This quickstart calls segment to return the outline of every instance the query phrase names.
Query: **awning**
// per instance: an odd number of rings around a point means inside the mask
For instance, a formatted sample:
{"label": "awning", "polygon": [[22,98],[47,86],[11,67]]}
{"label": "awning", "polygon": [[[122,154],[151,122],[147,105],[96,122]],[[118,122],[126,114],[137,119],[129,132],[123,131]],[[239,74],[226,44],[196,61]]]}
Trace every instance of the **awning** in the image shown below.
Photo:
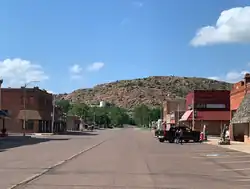
{"label": "awning", "polygon": [[185,112],[179,121],[188,121],[193,111],[194,110],[189,110]]}
{"label": "awning", "polygon": [[9,118],[10,117],[8,111],[9,110],[0,110],[0,118]]}
{"label": "awning", "polygon": [[39,112],[35,110],[20,110],[18,116],[17,115],[18,119],[27,120],[42,120],[41,116]]}

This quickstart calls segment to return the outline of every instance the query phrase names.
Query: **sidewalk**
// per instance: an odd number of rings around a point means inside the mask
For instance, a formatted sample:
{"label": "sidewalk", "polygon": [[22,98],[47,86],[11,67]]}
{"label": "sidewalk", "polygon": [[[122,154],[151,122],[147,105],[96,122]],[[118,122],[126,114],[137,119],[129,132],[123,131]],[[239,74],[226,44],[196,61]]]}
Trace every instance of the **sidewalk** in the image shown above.
{"label": "sidewalk", "polygon": [[209,141],[205,142],[204,143],[212,145],[215,145],[220,147],[229,149],[239,151],[246,153],[249,153],[250,155],[250,145],[248,144],[243,143],[245,142],[231,141],[231,144],[229,145],[218,145],[218,142],[219,138],[213,137],[212,138],[208,138],[208,140]]}

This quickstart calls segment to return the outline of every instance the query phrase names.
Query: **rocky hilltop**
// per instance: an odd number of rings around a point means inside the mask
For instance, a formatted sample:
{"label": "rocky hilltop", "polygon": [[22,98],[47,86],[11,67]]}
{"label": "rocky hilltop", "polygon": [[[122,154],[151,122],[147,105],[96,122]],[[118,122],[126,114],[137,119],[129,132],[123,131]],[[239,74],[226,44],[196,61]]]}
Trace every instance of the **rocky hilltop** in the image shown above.
{"label": "rocky hilltop", "polygon": [[232,84],[225,82],[218,81],[204,78],[190,77],[161,76],[154,76],[145,78],[130,80],[122,80],[114,82],[103,84],[98,85],[92,88],[86,89],[80,89],[76,90],[69,94],[64,94],[58,95],[58,98],[63,99],[71,100],[73,102],[84,102],[88,104],[95,104],[100,101],[104,101],[126,108],[132,108],[142,103],[146,104],[150,106],[154,106],[161,105],[163,101],[167,99],[182,98],[186,96],[189,92],[195,89],[221,89],[219,90],[231,89]]}

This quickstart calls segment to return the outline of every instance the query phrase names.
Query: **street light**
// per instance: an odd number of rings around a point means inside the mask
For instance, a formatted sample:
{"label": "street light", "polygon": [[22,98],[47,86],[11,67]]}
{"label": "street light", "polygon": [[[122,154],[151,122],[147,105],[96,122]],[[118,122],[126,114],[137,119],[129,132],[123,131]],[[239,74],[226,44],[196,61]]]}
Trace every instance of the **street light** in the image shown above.
{"label": "street light", "polygon": [[55,96],[56,95],[52,94],[52,109],[53,107],[52,112],[52,121],[51,128],[51,132],[54,133],[54,129],[55,115],[55,105],[56,107],[55,100]]}
{"label": "street light", "polygon": [[2,89],[3,79],[0,79],[0,110],[2,110]]}
{"label": "street light", "polygon": [[23,104],[24,112],[23,127],[23,136],[27,135],[26,134],[26,88],[29,84],[34,83],[40,82],[38,81],[33,80],[35,81],[30,81],[24,84],[23,89]]}
{"label": "street light", "polygon": [[[0,79],[0,110],[2,110],[2,89],[3,79]],[[5,120],[4,119],[6,118],[2,118],[2,125],[3,123],[2,132],[3,133],[5,129]]]}

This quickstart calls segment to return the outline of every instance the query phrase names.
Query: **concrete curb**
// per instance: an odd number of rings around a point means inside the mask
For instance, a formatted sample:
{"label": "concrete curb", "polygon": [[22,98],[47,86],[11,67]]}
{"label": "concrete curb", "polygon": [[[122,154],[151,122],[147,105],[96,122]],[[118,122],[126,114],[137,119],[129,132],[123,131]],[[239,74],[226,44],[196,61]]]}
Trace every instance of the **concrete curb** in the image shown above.
{"label": "concrete curb", "polygon": [[[208,139],[208,141],[204,141],[204,143],[210,144],[214,144],[218,145],[218,143],[219,139],[212,139],[214,138],[210,139],[212,138]],[[244,145],[245,143],[244,142],[234,141],[230,141],[231,144],[238,145]]]}
{"label": "concrete curb", "polygon": [[53,133],[34,133],[31,135],[40,136],[51,136],[55,134]]}
{"label": "concrete curb", "polygon": [[35,180],[52,170],[64,164],[73,159],[90,150],[96,147],[97,147],[105,142],[109,140],[110,139],[105,139],[107,140],[104,140],[92,146],[77,153],[68,158],[53,165],[41,172],[33,175],[22,181],[8,188],[9,189],[16,189],[20,187],[24,186],[29,183]]}

